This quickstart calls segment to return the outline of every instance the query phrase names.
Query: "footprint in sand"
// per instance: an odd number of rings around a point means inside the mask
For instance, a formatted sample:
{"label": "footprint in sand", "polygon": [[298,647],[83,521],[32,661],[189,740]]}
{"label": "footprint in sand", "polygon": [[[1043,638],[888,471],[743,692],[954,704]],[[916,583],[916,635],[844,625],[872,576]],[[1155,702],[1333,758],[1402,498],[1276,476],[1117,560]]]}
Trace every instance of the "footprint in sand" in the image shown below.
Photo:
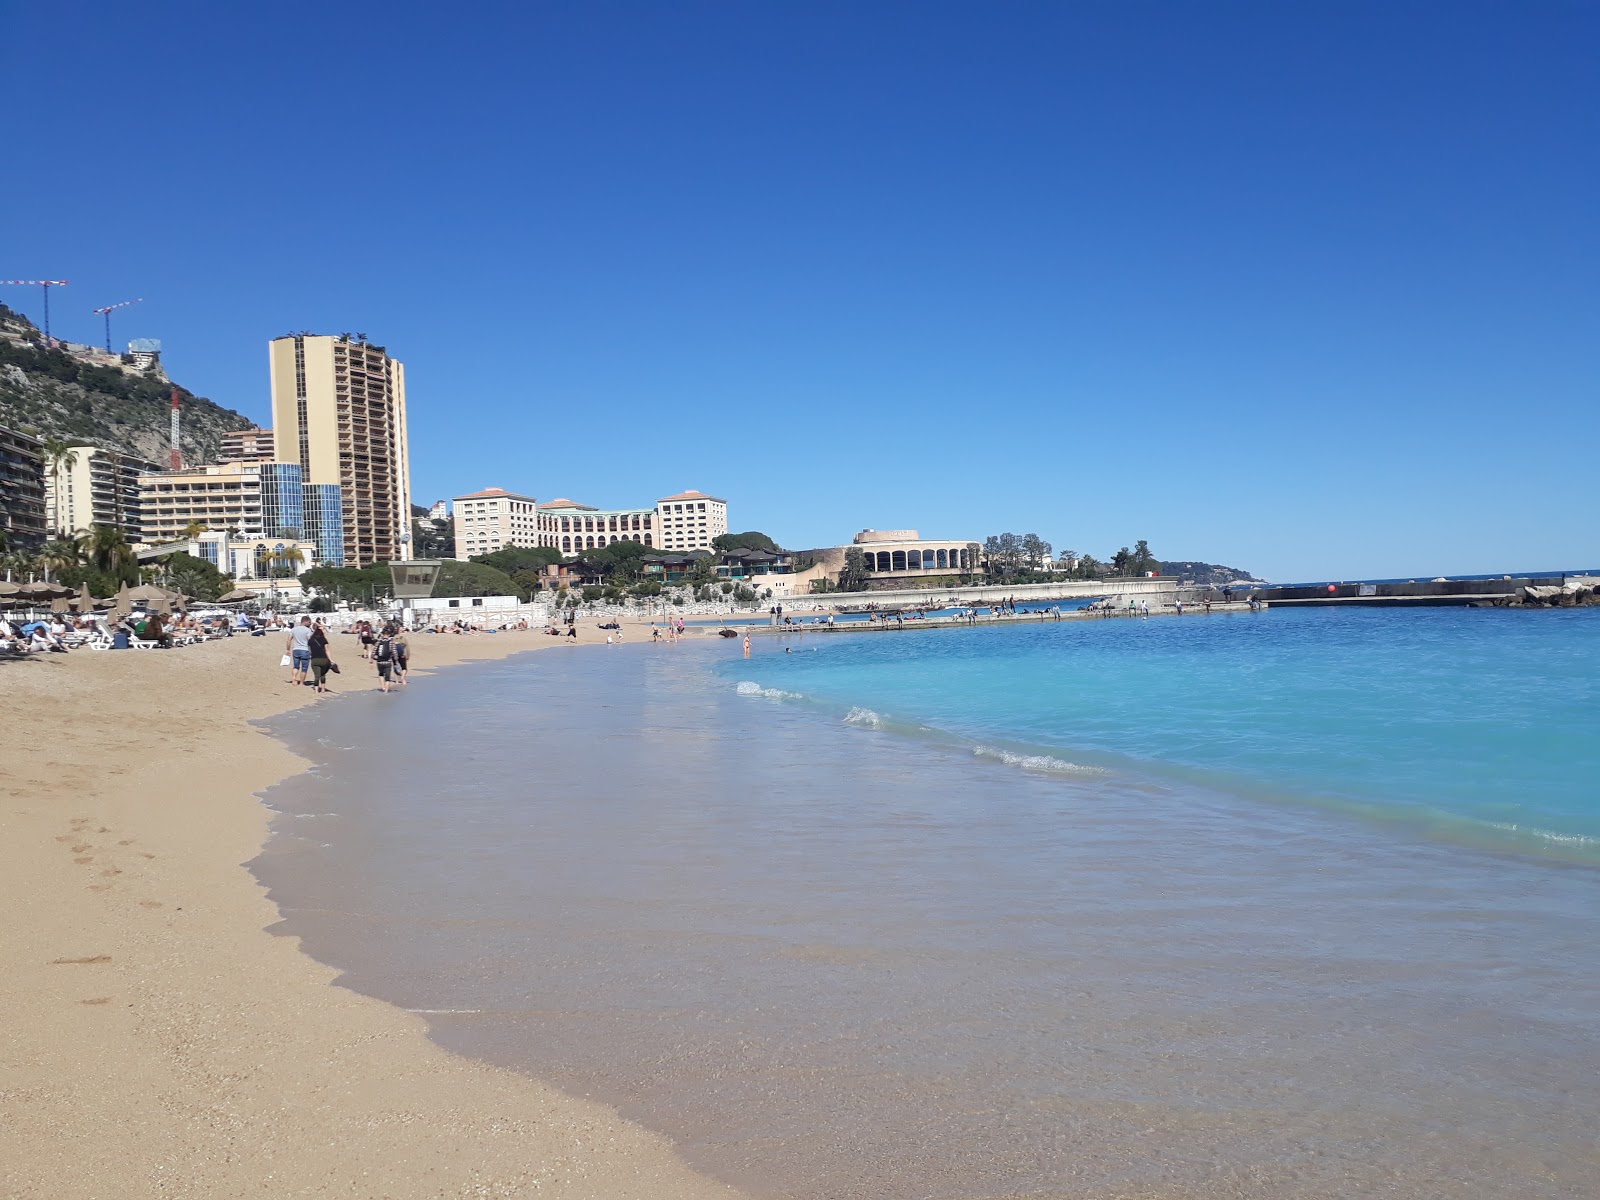
{"label": "footprint in sand", "polygon": [[152,900],[141,900],[139,906],[149,909],[158,909],[164,907],[163,902]]}
{"label": "footprint in sand", "polygon": [[109,877],[119,875],[122,873],[120,869],[113,867],[101,871],[102,877]]}
{"label": "footprint in sand", "polygon": [[93,848],[91,844],[85,843],[81,843],[71,847],[71,851],[76,854],[81,854]]}
{"label": "footprint in sand", "polygon": [[153,860],[156,856],[152,853],[146,852],[141,852],[141,856],[147,859]]}
{"label": "footprint in sand", "polygon": [[108,953],[90,956],[71,958],[60,958],[53,960],[51,965],[94,965],[111,962],[112,958]]}
{"label": "footprint in sand", "polygon": [[89,885],[88,890],[99,892],[109,891],[112,885],[105,883]]}
{"label": "footprint in sand", "polygon": [[109,1004],[112,997],[98,997],[96,998],[79,1000],[79,1003],[83,1005],[94,1006]]}
{"label": "footprint in sand", "polygon": [[81,856],[74,858],[73,861],[78,864],[88,864],[93,862],[94,860],[92,856]]}
{"label": "footprint in sand", "polygon": [[132,845],[135,839],[123,839],[118,842],[118,845],[124,847]]}

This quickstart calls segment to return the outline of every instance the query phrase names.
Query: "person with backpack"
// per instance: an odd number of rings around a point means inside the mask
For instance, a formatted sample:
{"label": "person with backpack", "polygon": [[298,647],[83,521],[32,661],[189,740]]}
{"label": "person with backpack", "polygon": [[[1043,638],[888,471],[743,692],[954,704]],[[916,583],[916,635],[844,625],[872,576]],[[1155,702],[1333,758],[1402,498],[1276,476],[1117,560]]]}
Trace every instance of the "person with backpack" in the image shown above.
{"label": "person with backpack", "polygon": [[381,635],[376,638],[371,653],[380,680],[381,690],[385,693],[389,692],[394,673],[395,654],[391,628],[385,627]]}
{"label": "person with backpack", "polygon": [[409,662],[409,646],[405,626],[395,627],[391,642],[394,664],[394,675],[401,686],[406,686]]}

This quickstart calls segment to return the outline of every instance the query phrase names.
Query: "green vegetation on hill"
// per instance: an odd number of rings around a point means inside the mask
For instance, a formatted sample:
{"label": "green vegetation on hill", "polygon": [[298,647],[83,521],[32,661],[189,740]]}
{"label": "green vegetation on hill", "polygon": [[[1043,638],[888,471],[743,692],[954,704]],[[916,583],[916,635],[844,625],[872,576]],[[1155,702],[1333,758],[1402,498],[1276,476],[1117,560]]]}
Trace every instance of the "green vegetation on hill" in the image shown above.
{"label": "green vegetation on hill", "polygon": [[[38,330],[25,317],[0,304],[0,425],[41,437],[56,437],[73,444],[86,444],[127,453],[162,464],[166,457],[172,384],[155,375],[143,375],[78,360],[60,349],[46,347]],[[223,432],[251,428],[253,421],[180,387],[184,460],[188,463],[215,462]]]}
{"label": "green vegetation on hill", "polygon": [[1191,581],[1198,586],[1222,586],[1239,580],[1253,581],[1255,577],[1247,570],[1199,561],[1165,561],[1160,564],[1161,575],[1176,576],[1182,581]]}

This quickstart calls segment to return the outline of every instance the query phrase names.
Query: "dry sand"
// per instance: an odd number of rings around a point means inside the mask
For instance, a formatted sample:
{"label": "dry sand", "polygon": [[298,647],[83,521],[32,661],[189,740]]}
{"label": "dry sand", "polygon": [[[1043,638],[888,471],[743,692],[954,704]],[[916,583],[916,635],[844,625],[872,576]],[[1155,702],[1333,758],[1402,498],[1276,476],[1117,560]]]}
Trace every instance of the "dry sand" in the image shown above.
{"label": "dry sand", "polygon": [[[284,683],[281,636],[233,639],[167,651],[77,652],[0,663],[0,709],[10,741],[0,766],[0,1000],[0,1195],[10,1198],[251,1197],[732,1197],[736,1193],[689,1170],[668,1142],[597,1105],[517,1075],[451,1056],[427,1040],[423,1019],[333,985],[337,973],[301,954],[295,940],[265,932],[278,915],[246,868],[267,837],[269,813],[253,793],[307,765],[249,722],[307,703],[339,702]],[[427,668],[532,649],[572,650],[572,642],[534,633],[413,637],[413,690],[428,687]],[[349,636],[333,639],[339,688],[372,687],[376,679]],[[591,622],[582,627],[583,642],[604,641]],[[629,630],[629,641],[650,636],[647,623]]]}

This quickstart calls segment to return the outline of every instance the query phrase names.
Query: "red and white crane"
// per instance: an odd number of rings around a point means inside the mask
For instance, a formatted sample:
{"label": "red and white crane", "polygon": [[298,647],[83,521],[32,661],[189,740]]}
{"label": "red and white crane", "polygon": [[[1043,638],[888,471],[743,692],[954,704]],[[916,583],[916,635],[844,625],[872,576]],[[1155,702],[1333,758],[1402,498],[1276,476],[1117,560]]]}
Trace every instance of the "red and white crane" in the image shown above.
{"label": "red and white crane", "polygon": [[112,311],[144,302],[141,297],[132,300],[121,302],[92,310],[93,315],[103,315],[105,319],[105,328],[106,350],[108,354],[112,352],[110,330],[110,315]]}
{"label": "red and white crane", "polygon": [[171,394],[170,429],[170,469],[175,472],[182,469],[182,461],[180,445],[180,422],[179,391],[178,387],[174,385]]}
{"label": "red and white crane", "polygon": [[43,290],[44,303],[43,310],[43,332],[47,342],[50,338],[49,323],[49,289],[53,287],[66,286],[69,281],[63,280],[0,280],[0,286],[41,286]]}

